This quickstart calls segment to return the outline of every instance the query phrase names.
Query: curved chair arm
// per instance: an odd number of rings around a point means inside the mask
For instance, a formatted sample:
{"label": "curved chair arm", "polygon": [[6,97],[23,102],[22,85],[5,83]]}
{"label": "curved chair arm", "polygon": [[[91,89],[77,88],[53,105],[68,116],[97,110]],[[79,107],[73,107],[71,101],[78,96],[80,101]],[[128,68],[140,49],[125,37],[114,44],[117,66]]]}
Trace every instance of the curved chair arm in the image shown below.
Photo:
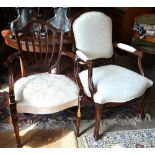
{"label": "curved chair arm", "polygon": [[114,46],[115,47],[122,50],[123,51],[124,51],[130,54],[134,55],[138,57],[137,64],[138,62],[138,67],[141,74],[144,76],[144,70],[142,66],[142,62],[141,61],[144,53],[143,52],[143,51],[135,49],[135,48],[129,45],[121,43],[115,43],[113,44]]}

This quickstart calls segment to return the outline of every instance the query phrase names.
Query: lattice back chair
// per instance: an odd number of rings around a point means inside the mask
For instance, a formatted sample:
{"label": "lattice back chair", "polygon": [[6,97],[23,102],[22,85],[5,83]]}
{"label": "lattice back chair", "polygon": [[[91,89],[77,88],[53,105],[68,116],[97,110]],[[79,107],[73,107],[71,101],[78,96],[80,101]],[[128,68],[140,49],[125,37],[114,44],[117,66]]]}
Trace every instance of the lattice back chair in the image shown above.
{"label": "lattice back chair", "polygon": [[[8,60],[9,72],[9,85],[10,103],[10,107],[11,115],[17,141],[18,147],[22,146],[19,134],[18,120],[17,113],[47,114],[55,113],[74,106],[78,106],[78,88],[76,84],[69,78],[64,75],[57,74],[55,73],[59,73],[59,64],[61,56],[62,49],[63,43],[63,31],[57,30],[45,21],[33,20],[21,30],[15,32],[15,34],[19,48],[19,52],[14,54],[10,56]],[[15,58],[19,58],[20,60],[21,70],[22,76],[15,82],[12,63]]]}
{"label": "lattice back chair", "polygon": [[[108,16],[101,12],[91,11],[92,12],[87,12],[79,16],[73,23],[72,28],[74,36],[75,41],[76,49],[75,75],[76,81],[80,89],[80,93],[78,94],[82,97],[85,96],[91,99],[95,103],[96,111],[95,125],[94,136],[97,141],[101,136],[99,133],[100,124],[102,109],[102,107],[111,106],[120,106],[129,105],[131,101],[142,96],[144,97],[139,109],[143,118],[144,114],[144,106],[148,97],[149,92],[149,88],[153,85],[152,81],[143,76],[143,69],[142,71],[141,60],[142,55],[141,52],[130,46],[122,43],[115,43],[114,46],[115,47],[134,55],[138,57],[138,64],[140,71],[142,75],[141,75],[126,68],[112,64],[112,59],[114,54],[113,50],[112,37],[112,21]],[[102,57],[103,60],[109,60],[108,64],[97,67],[93,67],[95,61],[99,61]],[[77,122],[79,122],[77,125],[77,136],[79,134],[80,116]],[[80,70],[81,66],[87,67],[87,69],[82,71]]]}

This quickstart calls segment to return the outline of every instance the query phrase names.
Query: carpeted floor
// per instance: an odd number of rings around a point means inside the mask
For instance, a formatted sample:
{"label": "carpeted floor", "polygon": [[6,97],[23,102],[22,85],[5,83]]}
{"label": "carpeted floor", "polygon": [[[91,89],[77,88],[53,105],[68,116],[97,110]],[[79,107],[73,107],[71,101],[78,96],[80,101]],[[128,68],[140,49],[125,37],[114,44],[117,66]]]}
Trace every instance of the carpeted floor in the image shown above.
{"label": "carpeted floor", "polygon": [[123,148],[150,148],[155,147],[155,128],[151,128],[153,129],[149,129],[131,130],[124,131],[110,132],[105,132],[104,136],[99,140],[97,141],[94,140],[93,134],[86,134],[82,136],[85,143],[86,147],[91,148],[116,148],[114,147]]}

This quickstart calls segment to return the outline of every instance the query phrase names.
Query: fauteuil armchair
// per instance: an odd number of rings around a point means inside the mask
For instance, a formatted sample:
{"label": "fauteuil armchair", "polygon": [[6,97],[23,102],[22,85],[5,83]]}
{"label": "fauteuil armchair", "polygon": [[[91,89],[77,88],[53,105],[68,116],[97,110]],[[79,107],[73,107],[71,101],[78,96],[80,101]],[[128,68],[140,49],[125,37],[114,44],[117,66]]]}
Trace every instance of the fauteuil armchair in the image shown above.
{"label": "fauteuil armchair", "polygon": [[[23,28],[14,32],[19,48],[18,52],[10,56],[7,61],[8,66],[9,82],[9,87],[10,109],[11,115],[18,147],[21,147],[22,145],[19,134],[18,119],[18,113],[44,114],[50,114],[58,112],[78,105],[78,94],[79,90],[75,82],[70,79],[64,75],[61,75],[59,69],[60,60],[62,53],[63,40],[63,36],[64,32],[56,29],[51,25],[45,21],[39,20],[32,20]],[[14,71],[12,66],[14,59],[20,59],[21,76],[18,80],[14,78]]]}
{"label": "fauteuil armchair", "polygon": [[[143,96],[144,98],[140,107],[140,111],[143,118],[144,116],[144,106],[148,97],[149,91],[154,82],[143,76],[143,70],[141,65],[141,61],[142,53],[136,49],[128,45],[121,43],[115,43],[113,48],[112,37],[112,21],[108,16],[101,12],[91,11],[83,14],[76,18],[72,25],[72,28],[74,36],[76,49],[75,71],[75,75],[76,81],[80,89],[80,97],[86,96],[91,99],[95,103],[96,111],[94,137],[97,141],[101,136],[99,132],[102,109],[102,107],[111,106],[119,106],[129,104],[133,100]],[[114,51],[113,50],[114,47],[120,49],[125,52],[135,55],[138,59],[138,64],[140,71],[142,75],[123,67],[116,65],[112,64]],[[94,67],[94,61],[100,60],[98,59],[109,60],[108,64],[102,66]],[[80,116],[78,118],[77,131],[77,135],[79,135]],[[80,66],[84,66],[88,69],[82,71],[80,70]]]}

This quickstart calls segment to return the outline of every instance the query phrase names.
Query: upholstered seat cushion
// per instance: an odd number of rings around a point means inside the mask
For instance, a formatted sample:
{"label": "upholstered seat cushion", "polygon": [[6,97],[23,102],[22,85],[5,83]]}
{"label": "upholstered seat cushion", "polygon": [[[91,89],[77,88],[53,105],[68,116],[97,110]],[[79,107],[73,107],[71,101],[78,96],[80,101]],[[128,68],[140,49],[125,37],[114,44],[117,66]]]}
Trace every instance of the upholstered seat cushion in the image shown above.
{"label": "upholstered seat cushion", "polygon": [[40,114],[57,112],[70,107],[79,105],[78,104],[78,88],[76,84],[70,79],[67,77],[63,75],[52,74],[44,73],[40,73],[42,74],[37,74],[26,77],[24,77],[15,82],[14,86],[15,94],[15,99],[17,103],[17,110],[20,114],[20,112],[25,113],[33,113]]}
{"label": "upholstered seat cushion", "polygon": [[[125,102],[134,99],[143,95],[147,88],[151,87],[153,84],[154,83],[150,80],[132,71],[122,67],[114,65],[106,65],[108,66],[104,66],[98,67],[93,69],[93,80],[94,84],[97,89],[97,92],[95,93],[93,97],[95,102],[101,104],[107,103],[110,102]],[[90,96],[90,92],[88,86],[88,71],[86,70],[84,71],[82,71],[79,75],[84,88],[85,92],[88,96]]]}

